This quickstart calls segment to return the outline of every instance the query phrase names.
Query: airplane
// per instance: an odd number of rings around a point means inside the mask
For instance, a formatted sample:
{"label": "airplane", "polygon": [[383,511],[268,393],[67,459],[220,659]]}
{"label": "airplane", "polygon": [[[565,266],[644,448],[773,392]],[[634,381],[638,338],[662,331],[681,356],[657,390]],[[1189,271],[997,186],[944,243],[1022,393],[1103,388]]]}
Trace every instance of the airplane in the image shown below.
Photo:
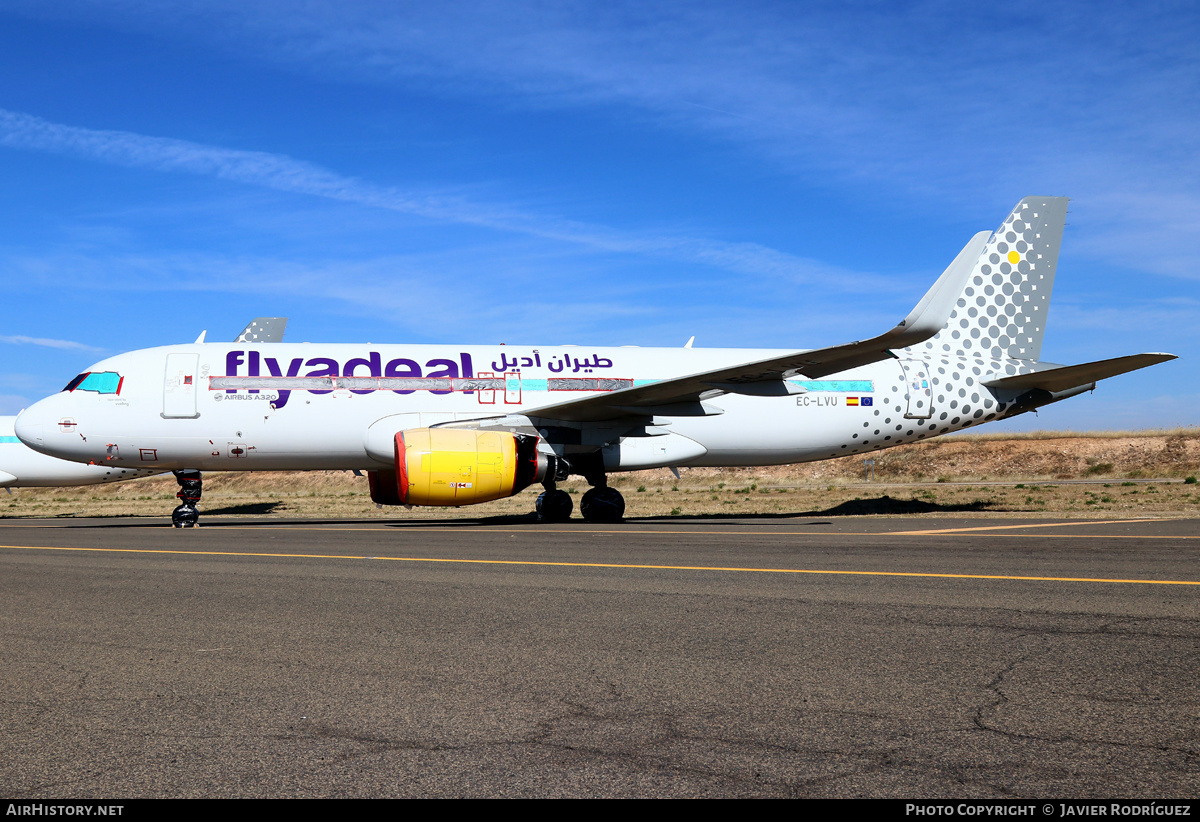
{"label": "airplane", "polygon": [[121,481],[150,475],[160,472],[125,468],[109,465],[90,465],[60,459],[37,452],[24,445],[15,434],[14,427],[17,416],[0,416],[0,487],[8,489],[15,487],[50,487],[79,486]]}
{"label": "airplane", "polygon": [[[575,473],[592,485],[579,502],[582,517],[593,522],[621,521],[626,507],[620,492],[606,484],[608,473],[659,468],[792,464],[873,452],[1024,413],[1094,389],[1097,381],[1176,358],[1172,354],[1147,353],[1067,366],[1041,360],[1042,343],[1067,210],[1067,197],[1024,197],[995,232],[979,232],[968,242],[911,312],[896,327],[869,339],[813,350],[698,349],[678,348],[465,345],[275,344],[263,346],[203,343],[144,349],[103,360],[18,416],[15,435],[44,455],[102,466],[165,470],[365,470],[373,500],[381,505],[462,506],[509,497],[538,482],[544,488],[535,505],[540,522],[566,521],[574,503],[556,484]],[[194,511],[173,517],[176,526],[195,524]]]}
{"label": "airplane", "polygon": [[[158,474],[161,470],[121,467],[110,463],[92,464],[69,461],[40,453],[21,443],[14,431],[16,416],[0,416],[0,486],[10,490],[14,487],[57,487],[80,486],[116,482]],[[233,341],[246,343],[277,342],[282,340],[288,318],[260,318],[253,319]]]}

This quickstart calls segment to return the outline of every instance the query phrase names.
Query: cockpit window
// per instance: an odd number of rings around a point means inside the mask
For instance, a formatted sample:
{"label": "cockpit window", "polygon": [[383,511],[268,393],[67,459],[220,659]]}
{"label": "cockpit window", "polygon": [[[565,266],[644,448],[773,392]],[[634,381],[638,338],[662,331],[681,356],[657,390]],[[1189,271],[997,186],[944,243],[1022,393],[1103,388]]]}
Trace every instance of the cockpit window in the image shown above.
{"label": "cockpit window", "polygon": [[124,379],[117,372],[85,372],[72,380],[63,390],[68,392],[77,390],[94,391],[100,394],[119,394]]}

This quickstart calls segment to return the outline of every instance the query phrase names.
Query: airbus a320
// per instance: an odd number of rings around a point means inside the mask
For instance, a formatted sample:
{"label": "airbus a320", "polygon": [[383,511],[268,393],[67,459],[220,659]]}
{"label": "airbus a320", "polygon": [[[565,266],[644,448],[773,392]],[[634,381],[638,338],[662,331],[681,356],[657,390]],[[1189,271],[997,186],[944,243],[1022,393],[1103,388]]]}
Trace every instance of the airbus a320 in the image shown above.
{"label": "airbus a320", "polygon": [[[605,481],[610,473],[663,467],[776,465],[864,454],[1013,416],[1091,390],[1099,380],[1175,358],[1152,352],[1064,367],[1040,358],[1067,206],[1067,198],[1025,197],[995,231],[975,234],[908,316],[893,328],[868,340],[809,350],[463,345],[380,345],[201,342],[135,351],[101,361],[19,416],[14,429],[22,442],[41,453],[86,464],[155,471],[348,469],[367,472],[372,498],[382,505],[463,506],[508,497],[538,483],[544,488],[535,505],[541,520],[569,519],[574,501],[556,484],[577,473],[592,486],[580,501],[581,516],[590,521],[620,521],[626,503]],[[186,500],[174,517],[180,526],[197,521]]]}

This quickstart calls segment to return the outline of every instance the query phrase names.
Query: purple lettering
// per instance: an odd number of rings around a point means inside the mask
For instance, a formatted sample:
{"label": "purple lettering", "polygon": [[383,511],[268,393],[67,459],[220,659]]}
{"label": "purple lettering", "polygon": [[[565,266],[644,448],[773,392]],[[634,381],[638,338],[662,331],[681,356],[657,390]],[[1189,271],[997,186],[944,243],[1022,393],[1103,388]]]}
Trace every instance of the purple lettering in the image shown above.
{"label": "purple lettering", "polygon": [[[380,363],[381,357],[379,352],[370,352],[367,359],[358,358],[347,361],[343,370],[342,376],[355,376],[354,372],[355,368],[361,365],[367,366],[369,371],[369,376],[378,377],[382,376],[382,372]],[[356,390],[352,390],[354,394],[365,395],[374,393],[374,389],[360,389]]]}
{"label": "purple lettering", "polygon": [[[387,363],[384,376],[389,377],[422,377],[422,371],[420,365],[413,360],[401,358],[392,360]],[[394,393],[401,394],[411,394],[414,390],[394,390]]]}
{"label": "purple lettering", "polygon": [[[262,375],[263,367],[273,377],[297,377],[304,366],[311,368],[303,377],[368,376],[359,372],[365,369],[371,377],[400,377],[444,379],[446,388],[428,389],[432,394],[447,395],[454,391],[451,381],[460,377],[474,377],[473,359],[468,352],[459,352],[458,359],[438,358],[429,360],[425,365],[426,374],[417,361],[406,358],[392,359],[382,366],[382,354],[377,351],[368,352],[366,357],[352,358],[342,366],[337,359],[322,357],[309,359],[295,358],[288,363],[286,373],[277,358],[263,357],[259,351],[253,349],[228,352],[226,360],[227,376],[240,376],[238,372],[242,365],[246,366],[246,376],[255,377]],[[273,407],[282,408],[287,404],[294,389],[280,389]],[[311,394],[332,394],[332,389],[308,389]],[[374,393],[376,389],[355,389],[354,393],[364,395]],[[397,394],[413,394],[415,389],[392,391]],[[253,393],[260,393],[260,389],[245,389]],[[236,393],[236,389],[227,389],[227,393]]]}
{"label": "purple lettering", "polygon": [[[283,372],[275,358],[265,358],[264,361],[272,377],[280,377],[284,376]],[[277,400],[272,404],[277,409],[284,407],[287,403],[290,397],[291,391],[287,389],[279,390]],[[303,358],[294,358],[290,364],[286,376],[290,377],[294,377],[298,375],[303,362]]]}
{"label": "purple lettering", "polygon": [[[460,357],[462,365],[461,377],[466,378],[474,377],[472,359],[470,354],[465,352],[460,352]],[[464,394],[474,394],[474,391],[465,391]]]}
{"label": "purple lettering", "polygon": [[[237,376],[239,367],[243,361],[243,351],[231,351],[227,353],[226,362],[226,376]],[[230,394],[236,393],[236,389],[227,389],[225,393]]]}
{"label": "purple lettering", "polygon": [[[260,354],[258,350],[251,349],[248,353],[248,368],[247,375],[253,377],[260,376]],[[253,394],[259,394],[259,389],[251,389],[246,393]]]}
{"label": "purple lettering", "polygon": [[[338,376],[339,372],[339,365],[337,361],[329,358],[314,358],[308,360],[304,365],[311,366],[315,366],[320,365],[324,367],[311,371],[304,375],[309,377],[320,376]],[[322,395],[332,393],[332,390],[310,390],[310,393]]]}
{"label": "purple lettering", "polygon": [[[430,378],[441,378],[448,377],[453,379],[459,377],[458,363],[453,360],[445,359],[433,359],[426,363],[426,368],[432,368],[435,366],[443,366],[442,370],[429,372],[426,376]],[[431,394],[443,395],[452,393],[452,389],[449,387],[443,390],[431,390]]]}

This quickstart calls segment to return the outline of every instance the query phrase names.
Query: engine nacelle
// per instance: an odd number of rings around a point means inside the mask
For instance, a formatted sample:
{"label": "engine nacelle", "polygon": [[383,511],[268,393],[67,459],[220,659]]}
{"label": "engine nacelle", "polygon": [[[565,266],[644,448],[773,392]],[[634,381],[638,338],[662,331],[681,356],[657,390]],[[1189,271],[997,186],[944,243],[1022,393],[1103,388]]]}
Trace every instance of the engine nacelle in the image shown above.
{"label": "engine nacelle", "polygon": [[399,504],[429,506],[463,506],[512,496],[531,484],[553,476],[558,468],[555,455],[540,453],[537,447],[538,438],[515,433],[448,428],[423,428],[401,431],[395,435],[396,494]]}

